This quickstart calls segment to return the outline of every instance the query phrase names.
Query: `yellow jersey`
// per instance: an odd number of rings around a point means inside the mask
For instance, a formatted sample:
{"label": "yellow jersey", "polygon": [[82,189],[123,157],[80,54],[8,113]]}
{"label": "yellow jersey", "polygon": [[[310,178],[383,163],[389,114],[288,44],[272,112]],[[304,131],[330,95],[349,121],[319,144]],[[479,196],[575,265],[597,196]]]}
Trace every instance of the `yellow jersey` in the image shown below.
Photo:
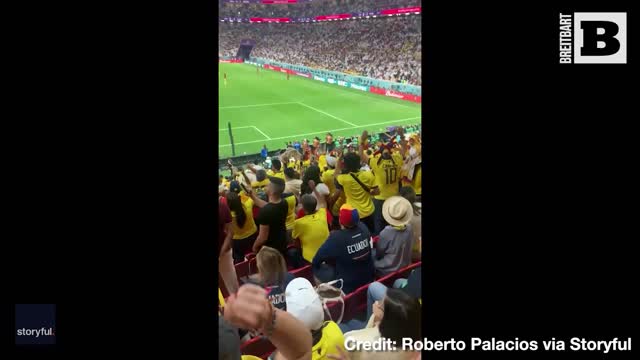
{"label": "yellow jersey", "polygon": [[421,175],[422,164],[419,164],[415,170],[413,176],[413,180],[409,182],[410,181],[403,180],[403,186],[411,186],[416,194],[417,195],[421,195],[422,186],[421,188],[422,173]]}
{"label": "yellow jersey", "polygon": [[[334,173],[335,175],[335,169],[328,169],[322,174],[321,181],[328,186],[330,195],[332,195],[336,192]],[[340,207],[345,203],[345,195],[344,190],[332,206],[330,210],[332,215],[337,216],[339,212]]]}
{"label": "yellow jersey", "polygon": [[234,211],[230,211],[233,219],[232,223],[233,237],[234,240],[241,240],[246,238],[252,235],[257,231],[257,227],[254,220],[253,215],[253,207],[254,203],[251,198],[244,198],[243,200],[241,196],[242,203],[246,217],[245,221],[244,226],[240,227],[239,226],[236,219],[237,215]]}
{"label": "yellow jersey", "polygon": [[331,195],[335,192],[336,188],[335,189],[334,177],[335,169],[329,169],[325,171],[324,171],[321,177],[322,182],[327,185],[328,188]]}
{"label": "yellow jersey", "polygon": [[413,183],[412,185],[416,194],[417,195],[421,195],[422,185],[421,181],[422,179],[421,168],[422,170],[422,164],[420,164],[416,170],[414,176]]}
{"label": "yellow jersey", "polygon": [[[338,184],[342,187],[346,197],[346,203],[357,209],[360,219],[364,218],[374,213],[374,206],[371,194],[364,189],[353,177],[350,173],[346,174],[340,174],[337,179]],[[370,189],[374,188],[378,185],[375,184],[375,177],[371,171],[357,171],[359,172],[353,173],[360,181]]]}
{"label": "yellow jersey", "polygon": [[287,203],[288,207],[288,211],[286,219],[286,229],[289,230],[293,229],[295,221],[296,214],[295,213],[296,201],[296,197],[292,194],[291,194],[284,199]]}
{"label": "yellow jersey", "polygon": [[329,236],[326,208],[320,208],[313,214],[304,216],[296,220],[294,224],[292,236],[293,239],[300,239],[302,250],[302,255],[304,259],[311,263],[316,253],[320,247]]}
{"label": "yellow jersey", "polygon": [[301,166],[302,171],[304,171],[308,168],[309,168],[311,163],[310,160],[306,160],[302,161],[302,168]]}
{"label": "yellow jersey", "polygon": [[252,189],[257,190],[264,190],[266,186],[270,183],[269,179],[265,179],[262,181],[255,181],[251,183],[251,185]]}
{"label": "yellow jersey", "polygon": [[320,154],[318,161],[318,165],[320,169],[321,174],[322,173],[324,172],[327,165],[326,159],[326,155],[322,154],[321,156]]}
{"label": "yellow jersey", "polygon": [[327,355],[340,355],[336,347],[338,346],[344,350],[344,336],[338,325],[332,321],[326,321],[322,330],[322,337],[316,344],[312,346],[312,360],[320,360],[329,359]]}
{"label": "yellow jersey", "polygon": [[284,172],[282,170],[279,172],[275,172],[271,169],[267,171],[267,175],[269,176],[282,178],[284,181],[285,177]]}
{"label": "yellow jersey", "polygon": [[382,159],[382,155],[379,154],[374,157],[369,158],[369,166],[374,174],[376,182],[381,193],[374,197],[379,200],[385,200],[388,198],[398,194],[401,177],[401,171],[403,163],[403,158],[401,154],[397,152],[393,152],[390,159]]}

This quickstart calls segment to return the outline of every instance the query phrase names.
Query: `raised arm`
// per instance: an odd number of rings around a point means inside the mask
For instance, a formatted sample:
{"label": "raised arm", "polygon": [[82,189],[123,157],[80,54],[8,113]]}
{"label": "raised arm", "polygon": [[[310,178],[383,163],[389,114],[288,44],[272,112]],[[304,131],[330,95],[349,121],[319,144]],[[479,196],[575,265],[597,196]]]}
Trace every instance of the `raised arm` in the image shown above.
{"label": "raised arm", "polygon": [[336,166],[335,168],[334,177],[337,178],[337,176],[341,174],[343,157],[342,155],[343,155],[341,150],[339,150],[337,156]]}
{"label": "raised arm", "polygon": [[283,356],[290,360],[311,360],[312,339],[311,333],[303,323],[285,311],[274,308],[268,299],[264,289],[255,285],[247,284],[240,287],[236,294],[232,294],[228,299],[224,311],[224,317],[227,322],[239,328],[248,329],[257,329],[266,336]]}
{"label": "raised arm", "polygon": [[407,147],[407,142],[404,135],[404,130],[401,126],[397,131],[398,131],[398,135],[402,136],[401,137],[400,146],[401,144],[401,154],[403,158],[404,159],[406,155]]}
{"label": "raised arm", "polygon": [[361,136],[359,146],[359,154],[362,162],[366,164],[368,164],[369,157],[368,156],[364,150],[364,149],[368,142],[368,134],[367,130],[364,130]]}
{"label": "raised arm", "polygon": [[247,189],[248,191],[247,195],[251,197],[251,198],[254,202],[254,205],[258,207],[258,208],[262,208],[268,203],[257,196],[255,192],[250,189]]}
{"label": "raised arm", "polygon": [[243,177],[245,181],[248,186],[251,186],[251,182],[247,175],[246,174],[242,169],[239,169],[239,171]]}
{"label": "raised arm", "polygon": [[249,170],[255,174],[257,171],[254,165],[252,164],[248,164],[247,167]]}

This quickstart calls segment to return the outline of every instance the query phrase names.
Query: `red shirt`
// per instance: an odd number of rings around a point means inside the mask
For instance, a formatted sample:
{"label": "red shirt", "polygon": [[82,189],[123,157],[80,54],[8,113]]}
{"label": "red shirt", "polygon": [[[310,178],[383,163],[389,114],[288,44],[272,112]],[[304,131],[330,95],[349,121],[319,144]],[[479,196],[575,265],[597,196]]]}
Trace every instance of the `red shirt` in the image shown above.
{"label": "red shirt", "polygon": [[219,197],[219,209],[218,211],[219,227],[218,250],[219,256],[226,234],[224,230],[225,225],[232,222],[232,217],[229,209],[226,203],[226,201],[222,202],[222,197]]}

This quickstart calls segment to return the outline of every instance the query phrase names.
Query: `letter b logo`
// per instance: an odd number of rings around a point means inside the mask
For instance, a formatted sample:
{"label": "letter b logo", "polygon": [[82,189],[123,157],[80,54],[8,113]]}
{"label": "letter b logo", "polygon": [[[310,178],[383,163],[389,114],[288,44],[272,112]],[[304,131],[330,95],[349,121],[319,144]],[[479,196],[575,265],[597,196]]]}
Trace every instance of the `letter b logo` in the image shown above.
{"label": "letter b logo", "polygon": [[574,63],[623,64],[627,62],[626,54],[627,48],[626,13],[574,13],[575,25],[575,54]]}

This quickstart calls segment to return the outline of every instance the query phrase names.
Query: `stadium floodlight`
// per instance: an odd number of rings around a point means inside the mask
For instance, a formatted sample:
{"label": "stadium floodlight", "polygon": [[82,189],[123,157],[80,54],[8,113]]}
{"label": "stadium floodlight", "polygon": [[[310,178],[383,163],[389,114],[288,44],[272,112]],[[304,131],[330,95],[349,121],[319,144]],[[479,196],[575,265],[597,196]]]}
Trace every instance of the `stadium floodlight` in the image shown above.
{"label": "stadium floodlight", "polygon": [[378,16],[374,15],[373,14],[373,18],[376,18]]}

